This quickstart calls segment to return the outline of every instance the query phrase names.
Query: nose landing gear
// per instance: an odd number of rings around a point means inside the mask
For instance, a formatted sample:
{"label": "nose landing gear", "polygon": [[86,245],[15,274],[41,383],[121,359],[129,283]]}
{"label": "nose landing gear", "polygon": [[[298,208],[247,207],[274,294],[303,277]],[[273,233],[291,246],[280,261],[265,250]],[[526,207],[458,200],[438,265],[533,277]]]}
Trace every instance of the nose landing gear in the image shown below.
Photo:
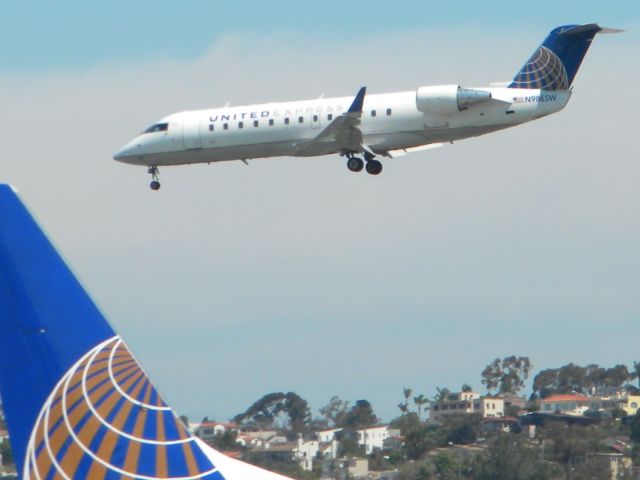
{"label": "nose landing gear", "polygon": [[159,171],[157,166],[149,166],[148,169],[148,173],[152,176],[152,180],[150,183],[150,188],[153,190],[159,190],[161,185],[159,181]]}

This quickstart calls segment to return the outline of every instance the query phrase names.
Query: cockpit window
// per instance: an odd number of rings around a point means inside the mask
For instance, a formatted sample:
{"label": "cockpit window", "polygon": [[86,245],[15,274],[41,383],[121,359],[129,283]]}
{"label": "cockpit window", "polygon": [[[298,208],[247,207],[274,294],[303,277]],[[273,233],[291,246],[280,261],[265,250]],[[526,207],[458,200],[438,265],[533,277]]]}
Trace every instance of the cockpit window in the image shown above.
{"label": "cockpit window", "polygon": [[159,123],[153,125],[146,129],[143,133],[149,133],[167,131],[168,129],[168,123]]}

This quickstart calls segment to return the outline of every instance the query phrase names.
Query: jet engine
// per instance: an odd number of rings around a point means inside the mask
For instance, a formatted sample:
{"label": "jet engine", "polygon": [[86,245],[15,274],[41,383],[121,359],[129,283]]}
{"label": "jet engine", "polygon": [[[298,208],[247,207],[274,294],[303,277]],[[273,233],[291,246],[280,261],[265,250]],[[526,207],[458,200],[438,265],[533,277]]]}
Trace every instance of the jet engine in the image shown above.
{"label": "jet engine", "polygon": [[419,111],[426,113],[440,115],[449,115],[466,110],[471,106],[475,104],[487,101],[491,99],[491,93],[486,91],[462,88],[458,85],[445,85],[441,86],[428,86],[418,88],[416,92],[416,104]]}

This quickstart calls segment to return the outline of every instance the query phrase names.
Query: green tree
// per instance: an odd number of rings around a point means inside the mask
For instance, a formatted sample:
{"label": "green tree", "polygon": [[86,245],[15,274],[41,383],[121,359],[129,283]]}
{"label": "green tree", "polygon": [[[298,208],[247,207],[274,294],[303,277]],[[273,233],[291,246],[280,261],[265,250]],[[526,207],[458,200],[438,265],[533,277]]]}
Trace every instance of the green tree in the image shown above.
{"label": "green tree", "polygon": [[412,429],[405,433],[405,443],[404,447],[407,458],[414,461],[422,459],[428,451],[439,446],[444,443],[441,429],[431,425]]}
{"label": "green tree", "polygon": [[533,380],[533,390],[535,395],[544,398],[552,394],[573,392],[588,393],[592,390],[602,387],[620,387],[634,378],[636,373],[631,373],[625,365],[619,364],[609,368],[603,368],[596,364],[590,364],[584,367],[570,363],[561,367],[540,371]]}
{"label": "green tree", "polygon": [[526,444],[521,437],[511,434],[499,434],[490,445],[486,454],[480,458],[478,472],[474,477],[478,480],[546,480],[553,478],[551,468],[549,464],[539,459],[537,452]]}
{"label": "green tree", "polygon": [[440,387],[436,387],[437,393],[434,397],[434,401],[439,402],[446,401],[450,393],[449,389],[445,387],[441,388]]}
{"label": "green tree", "polygon": [[483,383],[489,392],[509,393],[516,394],[523,388],[530,372],[532,365],[528,357],[517,357],[513,355],[502,359],[497,358],[484,369],[481,374]]}
{"label": "green tree", "polygon": [[349,408],[349,402],[342,400],[336,396],[332,396],[328,404],[320,409],[320,413],[326,421],[328,427],[335,427],[343,422]]}
{"label": "green tree", "polygon": [[596,453],[606,451],[607,449],[603,442],[605,432],[601,428],[576,425],[567,426],[563,423],[557,422],[551,422],[544,426],[539,433],[544,441],[545,451],[550,460],[556,461],[566,466],[572,466],[585,460],[590,453]]}
{"label": "green tree", "polygon": [[445,433],[446,437],[446,441],[456,444],[468,444],[476,442],[479,436],[483,417],[479,414],[455,414],[453,415],[448,415],[443,418],[441,427]]}
{"label": "green tree", "polygon": [[221,433],[217,433],[211,441],[211,445],[215,448],[222,451],[235,451],[242,450],[242,446],[237,443],[237,431],[226,430]]}
{"label": "green tree", "polygon": [[429,400],[422,394],[419,395],[413,398],[414,403],[416,404],[418,413],[418,418],[421,418],[422,409],[425,404],[428,404]]}
{"label": "green tree", "polygon": [[410,432],[417,429],[421,428],[422,424],[416,412],[412,412],[401,416],[394,419],[389,423],[390,427],[396,429],[400,429],[401,435],[406,436]]}
{"label": "green tree", "polygon": [[446,480],[451,480],[464,479],[461,475],[462,467],[460,463],[460,459],[450,453],[442,452],[438,452],[432,460],[436,474],[436,478]]}
{"label": "green tree", "polygon": [[359,446],[352,433],[348,435],[344,434],[340,439],[338,449],[338,457],[357,457],[362,458],[366,457],[364,447]]}
{"label": "green tree", "polygon": [[410,411],[409,406],[409,401],[412,394],[412,389],[407,387],[403,387],[404,402],[398,406],[400,409],[403,415]]}
{"label": "green tree", "polygon": [[251,425],[260,428],[272,428],[281,414],[286,415],[287,419],[286,426],[295,434],[305,431],[311,420],[311,413],[307,402],[303,399],[293,392],[284,393],[278,392],[265,395],[255,402],[243,413],[239,414],[234,417],[235,422],[242,425]]}
{"label": "green tree", "polygon": [[[571,480],[600,480],[613,478],[609,459],[596,456],[587,456],[584,460],[580,461],[573,465],[567,466],[567,478]],[[615,476],[616,480],[621,479],[621,476]]]}
{"label": "green tree", "polygon": [[635,415],[632,420],[630,424],[630,439],[635,443],[640,445],[640,409]]}
{"label": "green tree", "polygon": [[348,411],[343,420],[338,426],[346,428],[354,431],[360,429],[370,427],[377,424],[379,420],[376,416],[370,403],[366,400],[358,400],[352,408]]}
{"label": "green tree", "polygon": [[473,389],[469,384],[465,383],[461,386],[461,391],[464,392],[472,392],[473,390]]}

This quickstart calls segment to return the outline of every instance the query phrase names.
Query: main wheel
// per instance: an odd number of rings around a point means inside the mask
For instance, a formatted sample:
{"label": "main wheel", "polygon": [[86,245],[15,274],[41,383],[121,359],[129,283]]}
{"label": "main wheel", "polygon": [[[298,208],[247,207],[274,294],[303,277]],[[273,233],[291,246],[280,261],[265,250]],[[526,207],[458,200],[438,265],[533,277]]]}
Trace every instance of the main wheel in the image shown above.
{"label": "main wheel", "polygon": [[366,172],[372,175],[377,175],[381,173],[382,169],[382,163],[376,160],[372,160],[366,163]]}
{"label": "main wheel", "polygon": [[348,169],[353,172],[359,172],[363,169],[364,165],[364,163],[362,159],[357,157],[352,157],[348,159],[347,164]]}
{"label": "main wheel", "polygon": [[153,190],[159,190],[160,188],[160,182],[159,182],[155,180],[150,183],[150,188]]}

